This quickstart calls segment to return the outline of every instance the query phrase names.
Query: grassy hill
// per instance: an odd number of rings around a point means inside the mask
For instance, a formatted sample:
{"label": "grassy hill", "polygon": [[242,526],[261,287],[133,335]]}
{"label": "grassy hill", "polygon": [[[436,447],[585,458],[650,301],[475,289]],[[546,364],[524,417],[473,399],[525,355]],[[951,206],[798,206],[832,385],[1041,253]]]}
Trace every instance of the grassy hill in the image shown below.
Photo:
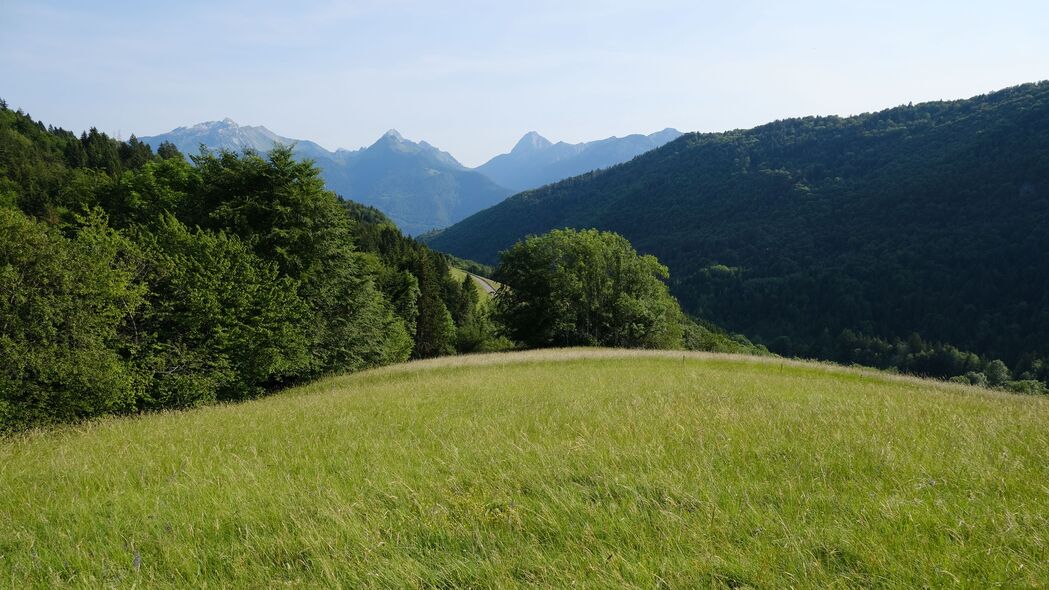
{"label": "grassy hill", "polygon": [[773,359],[696,354],[585,350],[553,350],[423,361],[330,379],[254,402],[104,421],[0,440],[0,587],[249,587],[286,585],[324,587],[790,587],[1030,587],[1049,581],[1049,400],[843,368]]}
{"label": "grassy hill", "polygon": [[777,121],[748,130],[688,135],[619,166],[516,195],[427,239],[435,249],[490,264],[500,252],[527,235],[564,227],[609,229],[625,236],[639,251],[657,256],[670,270],[673,291],[687,311],[788,356],[817,357],[947,376],[971,370],[952,360],[941,362],[918,358],[931,353],[919,342],[945,343],[990,359],[1001,358],[1016,372],[1049,382],[1049,82],[1016,87],[965,100],[908,105],[853,117],[810,117]]}
{"label": "grassy hill", "polygon": [[479,297],[479,301],[486,301],[502,285],[492,279],[474,274],[462,269],[454,267],[449,267],[449,272],[453,279],[461,283],[468,275],[472,277],[475,286]]}

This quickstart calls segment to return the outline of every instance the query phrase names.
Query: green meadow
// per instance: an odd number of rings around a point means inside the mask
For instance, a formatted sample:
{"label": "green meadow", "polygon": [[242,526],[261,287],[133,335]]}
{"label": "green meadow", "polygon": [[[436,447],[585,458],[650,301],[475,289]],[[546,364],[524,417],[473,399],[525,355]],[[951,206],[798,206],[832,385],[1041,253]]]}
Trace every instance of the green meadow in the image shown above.
{"label": "green meadow", "polygon": [[128,418],[112,418],[0,439],[0,588],[84,587],[199,588],[254,587],[438,588],[667,588],[1036,587],[1049,585],[1049,400],[819,364],[705,354],[571,349],[447,358],[404,364],[320,381],[256,401]]}
{"label": "green meadow", "polygon": [[[484,301],[491,296],[491,293],[500,288],[501,284],[494,280],[486,277],[481,277],[477,275],[473,275],[473,282],[479,295],[480,301]],[[457,281],[461,283],[470,274],[463,270],[455,267],[449,267],[449,274]],[[483,286],[482,283],[488,287]]]}

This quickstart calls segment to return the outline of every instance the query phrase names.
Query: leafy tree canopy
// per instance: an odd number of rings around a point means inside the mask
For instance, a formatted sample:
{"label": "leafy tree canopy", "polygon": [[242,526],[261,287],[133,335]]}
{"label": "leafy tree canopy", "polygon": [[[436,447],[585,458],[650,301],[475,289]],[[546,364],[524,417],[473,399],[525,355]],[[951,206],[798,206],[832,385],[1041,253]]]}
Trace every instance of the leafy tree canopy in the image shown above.
{"label": "leafy tree canopy", "polygon": [[495,278],[509,287],[502,289],[497,298],[498,315],[515,339],[534,347],[547,346],[595,345],[648,348],[679,348],[683,346],[682,313],[663,282],[668,276],[668,270],[653,257],[639,255],[623,237],[610,232],[565,229],[523,240],[503,253]]}

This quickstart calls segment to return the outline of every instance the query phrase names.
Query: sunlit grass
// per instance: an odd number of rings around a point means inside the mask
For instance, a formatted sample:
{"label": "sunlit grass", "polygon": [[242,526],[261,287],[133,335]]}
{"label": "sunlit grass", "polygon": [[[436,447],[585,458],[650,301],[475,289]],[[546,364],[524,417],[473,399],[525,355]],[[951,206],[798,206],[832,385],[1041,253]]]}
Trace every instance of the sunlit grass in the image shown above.
{"label": "sunlit grass", "polygon": [[[497,290],[501,287],[500,283],[489,278],[472,275],[474,284],[482,301],[486,300],[491,295],[491,291]],[[469,273],[461,269],[453,267],[449,267],[449,272],[456,281],[461,282]],[[488,287],[483,286],[482,283]]]}
{"label": "sunlit grass", "polygon": [[572,350],[442,359],[331,379],[255,402],[102,422],[0,441],[0,587],[108,586],[171,587],[572,587],[1029,587],[1049,584],[1049,401],[817,365],[706,355]]}

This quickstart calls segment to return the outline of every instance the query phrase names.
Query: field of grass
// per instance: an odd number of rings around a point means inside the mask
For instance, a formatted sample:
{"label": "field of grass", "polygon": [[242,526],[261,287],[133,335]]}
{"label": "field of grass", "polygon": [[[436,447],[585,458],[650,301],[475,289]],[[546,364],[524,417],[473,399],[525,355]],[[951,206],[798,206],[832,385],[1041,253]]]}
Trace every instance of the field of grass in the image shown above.
{"label": "field of grass", "polygon": [[812,364],[698,354],[567,350],[437,359],[330,379],[250,403],[100,422],[0,440],[0,587],[123,587],[172,588],[304,586],[376,588],[531,587],[672,588],[721,587],[1036,587],[1049,585],[1049,400]]}
{"label": "field of grass", "polygon": [[[490,295],[491,291],[498,290],[501,285],[500,283],[486,277],[481,277],[477,275],[472,275],[474,280],[474,284],[480,296],[480,301],[486,301]],[[469,273],[459,268],[450,267],[449,271],[452,277],[457,281],[461,282]],[[482,284],[483,283],[488,286],[487,290]]]}

